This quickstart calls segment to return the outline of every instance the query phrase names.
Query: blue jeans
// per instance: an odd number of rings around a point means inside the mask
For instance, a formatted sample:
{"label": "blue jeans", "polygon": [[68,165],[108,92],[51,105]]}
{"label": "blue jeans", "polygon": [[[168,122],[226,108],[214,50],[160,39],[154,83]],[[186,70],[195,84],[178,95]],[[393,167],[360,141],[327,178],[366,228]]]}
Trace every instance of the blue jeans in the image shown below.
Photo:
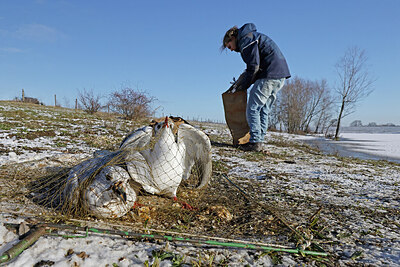
{"label": "blue jeans", "polygon": [[276,99],[276,96],[279,90],[283,87],[285,81],[285,77],[281,79],[262,79],[256,80],[250,91],[247,106],[246,115],[248,124],[250,128],[250,142],[254,143],[263,141],[267,131],[268,127],[268,115],[272,106]]}

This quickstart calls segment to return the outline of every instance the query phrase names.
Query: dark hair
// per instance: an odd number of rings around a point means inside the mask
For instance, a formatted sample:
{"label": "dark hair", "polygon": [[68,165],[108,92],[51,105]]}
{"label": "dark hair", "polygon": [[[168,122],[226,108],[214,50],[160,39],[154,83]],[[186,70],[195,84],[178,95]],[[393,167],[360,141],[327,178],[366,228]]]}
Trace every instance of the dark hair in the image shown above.
{"label": "dark hair", "polygon": [[239,27],[235,26],[231,28],[226,32],[224,37],[222,41],[221,51],[223,51],[226,47],[226,43],[230,42],[232,38],[233,37],[237,38],[238,32],[238,28]]}

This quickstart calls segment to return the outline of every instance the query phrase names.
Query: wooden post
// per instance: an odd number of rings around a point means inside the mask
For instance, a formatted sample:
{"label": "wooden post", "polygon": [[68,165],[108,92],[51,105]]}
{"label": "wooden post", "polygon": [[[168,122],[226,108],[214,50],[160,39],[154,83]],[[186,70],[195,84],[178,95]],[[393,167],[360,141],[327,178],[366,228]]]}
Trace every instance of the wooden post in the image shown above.
{"label": "wooden post", "polygon": [[26,102],[25,101],[24,88],[23,90],[22,88],[22,102]]}
{"label": "wooden post", "polygon": [[76,97],[75,104],[75,110],[79,109],[78,108],[78,102],[76,101],[78,101]]}
{"label": "wooden post", "polygon": [[54,96],[54,100],[55,102],[54,101],[55,105],[53,106],[57,106],[56,93]]}

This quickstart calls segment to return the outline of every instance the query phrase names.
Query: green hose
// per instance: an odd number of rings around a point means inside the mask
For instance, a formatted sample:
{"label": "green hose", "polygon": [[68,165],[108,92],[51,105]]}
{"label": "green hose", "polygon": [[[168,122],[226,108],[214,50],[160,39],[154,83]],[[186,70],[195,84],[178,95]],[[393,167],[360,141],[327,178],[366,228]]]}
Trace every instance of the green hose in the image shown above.
{"label": "green hose", "polygon": [[41,236],[45,234],[47,228],[43,227],[39,227],[34,231],[32,232],[27,236],[11,248],[5,252],[0,257],[0,263],[4,263],[10,261],[10,260],[15,258],[20,254],[27,248],[36,242]]}
{"label": "green hose", "polygon": [[180,242],[185,242],[200,245],[205,245],[220,246],[236,248],[250,249],[267,251],[271,251],[291,253],[306,255],[321,256],[328,256],[328,253],[315,251],[303,250],[296,248],[284,248],[269,246],[250,244],[246,243],[232,242],[224,242],[212,240],[207,240],[188,238],[170,236],[166,235],[148,234],[137,233],[125,231],[115,230],[110,229],[88,228],[78,227],[66,225],[49,224],[48,227],[50,228],[63,229],[67,229],[75,231],[85,231],[87,236],[87,232],[91,232],[99,234],[103,234],[116,235],[124,237],[129,237],[162,240]]}
{"label": "green hose", "polygon": [[53,235],[52,230],[50,227],[49,231],[48,235],[49,233],[49,235],[60,236],[64,238],[84,238],[88,237],[89,228],[87,227],[86,226],[86,231],[85,235],[66,235],[54,234]]}
{"label": "green hose", "polygon": [[327,252],[322,252],[302,250],[294,248],[292,249],[274,247],[240,243],[230,242],[223,242],[211,240],[198,240],[186,238],[174,237],[170,236],[166,236],[150,235],[143,234],[140,236],[147,238],[160,239],[164,239],[170,241],[176,241],[193,243],[202,245],[225,246],[223,247],[239,248],[259,250],[270,251],[283,252],[299,254],[319,256],[328,256]]}
{"label": "green hose", "polygon": [[3,255],[1,256],[0,257],[0,263],[3,263],[9,260],[9,256],[7,255]]}
{"label": "green hose", "polygon": [[[287,248],[241,243],[239,239],[238,242],[224,242],[212,240],[206,240],[189,238],[177,237],[165,235],[136,233],[132,232],[117,230],[82,227],[78,227],[69,225],[55,224],[47,224],[44,226],[40,227],[3,254],[0,258],[0,263],[4,263],[16,257],[20,254],[27,248],[39,239],[42,235],[46,233],[66,238],[87,238],[89,232],[99,234],[116,235],[124,237],[152,239],[176,242],[185,242],[200,245],[218,246],[236,248],[250,249],[266,251],[284,252],[304,255],[323,256],[329,256],[326,252],[311,251],[298,249],[299,248]],[[76,232],[85,232],[85,235],[71,235],[55,234],[51,231],[55,229],[62,230],[68,230]],[[6,224],[4,225],[16,227],[18,225],[12,224]]]}

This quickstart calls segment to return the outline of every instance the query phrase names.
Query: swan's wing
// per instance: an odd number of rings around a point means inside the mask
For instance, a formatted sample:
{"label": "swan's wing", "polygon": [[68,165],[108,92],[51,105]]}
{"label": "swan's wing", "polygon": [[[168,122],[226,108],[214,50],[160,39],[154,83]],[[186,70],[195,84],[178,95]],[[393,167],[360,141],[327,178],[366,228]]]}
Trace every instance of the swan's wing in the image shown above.
{"label": "swan's wing", "polygon": [[149,144],[152,136],[153,128],[149,126],[145,126],[145,127],[135,130],[128,135],[122,142],[119,149],[121,150],[130,149],[139,149],[144,147]]}
{"label": "swan's wing", "polygon": [[212,172],[211,145],[211,143],[207,135],[203,132],[188,124],[180,124],[178,131],[178,143],[179,147],[184,146],[185,154],[183,162],[184,166],[184,172],[183,179],[187,179],[190,177],[192,170],[195,171],[199,178],[199,181],[196,186],[197,188],[201,188],[207,185],[211,176]]}
{"label": "swan's wing", "polygon": [[113,152],[109,150],[97,150],[93,152],[93,157],[96,158],[104,157],[109,155]]}
{"label": "swan's wing", "polygon": [[142,156],[143,151],[139,152],[135,151],[127,155],[126,160],[126,166],[129,174],[133,181],[141,185],[145,191],[153,194],[158,193],[157,186],[154,182],[151,171],[151,167],[143,155]]}

